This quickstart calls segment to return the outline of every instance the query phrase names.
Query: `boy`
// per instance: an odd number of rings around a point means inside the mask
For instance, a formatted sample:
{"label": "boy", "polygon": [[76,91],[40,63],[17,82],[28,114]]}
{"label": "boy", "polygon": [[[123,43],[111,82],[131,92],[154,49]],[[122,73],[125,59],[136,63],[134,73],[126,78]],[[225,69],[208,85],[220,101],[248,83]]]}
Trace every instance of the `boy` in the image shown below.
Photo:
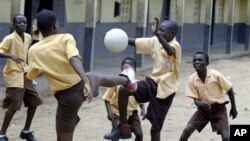
{"label": "boy", "polygon": [[225,97],[225,91],[228,95],[231,103],[230,117],[231,115],[233,119],[237,117],[237,110],[236,108],[234,94],[231,82],[228,81],[222,74],[215,70],[211,69],[207,69],[209,62],[209,57],[206,53],[200,52],[196,52],[193,57],[193,66],[197,73],[192,74],[189,78],[185,94],[186,96],[194,99],[194,102],[197,107],[197,111],[193,115],[189,121],[186,128],[183,131],[179,141],[187,141],[191,134],[197,129],[200,133],[209,121],[212,126],[213,131],[221,135],[223,141],[230,141],[229,126],[227,113],[226,106],[225,106],[228,102]]}
{"label": "boy", "polygon": [[171,105],[176,92],[179,81],[179,70],[181,55],[181,48],[179,44],[175,39],[177,32],[178,26],[174,21],[168,20],[162,22],[158,29],[158,24],[159,22],[157,18],[155,18],[152,25],[152,30],[155,35],[154,37],[147,38],[143,38],[129,39],[129,44],[136,47],[137,53],[146,54],[150,54],[154,60],[154,64],[152,72],[150,76],[146,77],[146,80],[142,80],[134,83],[132,92],[126,88],[122,87],[119,90],[119,99],[118,103],[120,118],[121,123],[110,133],[106,135],[106,139],[110,139],[111,140],[121,138],[130,138],[131,136],[130,128],[127,122],[127,112],[128,97],[133,94],[138,103],[142,103],[149,102],[148,108],[145,117],[150,121],[152,125],[150,133],[151,133],[151,141],[160,141],[160,133],[166,116]]}
{"label": "boy", "polygon": [[[108,119],[112,121],[112,125],[113,129],[119,123],[119,119],[118,100],[118,91],[120,86],[116,86],[116,87],[109,88],[104,95],[103,98],[104,99],[107,112],[108,116],[107,115]],[[141,126],[141,122],[138,113],[137,108],[138,104],[134,97],[129,97],[128,108],[127,114],[128,116],[128,122],[131,127],[131,130],[134,132],[135,136],[135,141],[142,141],[143,139],[143,134]],[[123,71],[125,68],[130,67],[135,71],[136,69],[136,63],[134,59],[128,57],[124,59],[123,60],[121,64],[121,70]],[[141,109],[141,114],[143,117],[145,113],[144,104],[139,104],[139,105]],[[119,141],[117,140],[112,140],[115,141]]]}
{"label": "boy", "polygon": [[37,22],[38,28],[41,33],[43,37],[40,41],[36,43],[30,48],[28,56],[29,58],[29,68],[27,76],[29,79],[33,80],[44,74],[48,81],[50,89],[54,94],[58,102],[56,117],[56,121],[57,141],[72,141],[75,128],[80,119],[77,115],[80,107],[85,99],[86,97],[88,101],[92,101],[92,92],[96,97],[98,94],[98,87],[101,86],[112,87],[116,85],[127,85],[129,81],[126,77],[107,75],[102,75],[91,73],[86,74],[82,65],[81,58],[78,51],[74,38],[71,34],[57,34],[58,29],[57,20],[56,16],[54,12],[49,10],[43,10],[37,14]]}
{"label": "boy", "polygon": [[0,45],[0,58],[8,58],[5,66],[3,72],[4,79],[6,87],[6,96],[3,102],[3,108],[7,108],[7,109],[0,132],[0,141],[8,141],[8,137],[6,136],[6,132],[13,117],[16,111],[20,110],[23,102],[27,108],[28,106],[26,122],[24,127],[20,134],[20,137],[29,141],[36,141],[31,131],[29,131],[31,123],[37,107],[41,104],[41,100],[38,95],[38,94],[31,81],[26,78],[27,66],[27,60],[28,48],[31,42],[31,38],[30,35],[24,32],[27,26],[27,21],[25,15],[18,14],[13,17],[13,24],[14,32],[4,38]]}

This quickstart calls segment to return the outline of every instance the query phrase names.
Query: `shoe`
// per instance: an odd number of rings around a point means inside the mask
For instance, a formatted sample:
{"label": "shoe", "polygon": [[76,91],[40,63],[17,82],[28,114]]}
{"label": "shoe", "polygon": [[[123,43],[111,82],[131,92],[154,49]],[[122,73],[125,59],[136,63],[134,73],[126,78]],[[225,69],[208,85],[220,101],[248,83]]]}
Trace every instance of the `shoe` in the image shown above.
{"label": "shoe", "polygon": [[104,135],[104,139],[110,140],[114,141],[112,140],[127,139],[128,139],[132,137],[130,125],[126,124],[119,124],[118,126],[114,127],[114,129],[109,133]]}
{"label": "shoe", "polygon": [[123,70],[119,75],[127,78],[128,80],[127,86],[126,84],[125,86],[128,90],[132,92],[136,91],[137,87],[137,79],[135,77],[135,72],[133,68],[129,67],[128,67],[124,69]]}
{"label": "shoe", "polygon": [[0,141],[8,141],[8,137],[6,136],[2,136],[4,137],[0,137]]}
{"label": "shoe", "polygon": [[31,132],[25,133],[22,131],[21,130],[20,137],[22,139],[24,139],[28,141],[37,141],[33,135],[33,133]]}

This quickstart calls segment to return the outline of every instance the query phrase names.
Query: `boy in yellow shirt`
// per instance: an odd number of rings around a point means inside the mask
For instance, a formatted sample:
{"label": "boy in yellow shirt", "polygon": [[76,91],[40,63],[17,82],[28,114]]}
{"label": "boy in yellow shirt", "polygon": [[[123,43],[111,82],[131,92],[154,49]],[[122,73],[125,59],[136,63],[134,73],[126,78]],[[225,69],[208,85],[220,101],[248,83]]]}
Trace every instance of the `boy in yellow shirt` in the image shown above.
{"label": "boy in yellow shirt", "polygon": [[233,89],[232,87],[232,83],[227,80],[221,73],[215,70],[211,69],[207,69],[207,65],[209,64],[209,57],[206,53],[202,52],[196,52],[193,57],[193,66],[196,72],[192,74],[189,78],[187,86],[185,95],[190,98],[194,99],[194,102],[197,107],[197,111],[193,115],[189,121],[186,127],[183,131],[179,141],[187,141],[188,139],[195,130],[201,131],[210,121],[213,131],[221,135],[223,141],[230,141],[229,126],[227,112],[225,104],[229,103],[225,97],[225,91],[228,94],[231,105],[230,115],[233,119],[236,118],[238,113],[236,107]]}
{"label": "boy in yellow shirt", "polygon": [[[144,104],[140,104],[136,101],[134,97],[130,96],[132,97],[129,97],[128,106],[127,110],[128,109],[127,113],[128,117],[128,122],[131,127],[132,132],[134,132],[135,136],[135,141],[142,141],[143,139],[143,135],[140,118],[137,109],[138,105],[140,106],[141,110],[141,116],[144,116],[145,113]],[[113,128],[120,123],[119,118],[118,99],[118,91],[120,87],[121,86],[117,86],[115,87],[109,88],[105,93],[103,97],[105,104],[108,116],[107,116],[110,121],[112,122],[112,126]],[[136,69],[136,61],[132,58],[126,57],[128,58],[123,59],[122,63],[121,64],[121,68],[122,72],[125,68],[129,67],[133,68],[134,72]],[[117,140],[112,140],[115,141],[119,141]]]}
{"label": "boy in yellow shirt", "polygon": [[127,85],[129,81],[127,77],[108,75],[104,75],[92,73],[85,73],[81,60],[81,56],[79,54],[74,37],[70,34],[58,34],[58,26],[56,14],[52,11],[48,10],[43,10],[37,14],[37,25],[40,32],[42,33],[43,37],[40,41],[34,44],[30,49],[28,54],[29,60],[29,67],[27,77],[32,80],[33,80],[44,74],[48,81],[48,85],[56,98],[58,102],[58,105],[56,115],[56,121],[57,141],[72,141],[75,128],[80,119],[77,114],[82,104],[85,100],[92,101],[92,92],[94,97],[98,95],[98,86],[112,87],[118,85]]}
{"label": "boy in yellow shirt", "polygon": [[181,55],[181,48],[179,44],[175,39],[177,33],[178,27],[175,22],[170,20],[166,20],[161,23],[158,29],[159,20],[155,18],[152,25],[152,32],[156,35],[152,37],[139,38],[133,39],[129,39],[129,44],[136,48],[137,53],[143,54],[147,54],[151,55],[154,61],[152,73],[145,80],[141,80],[137,82],[132,85],[133,90],[128,90],[127,88],[121,87],[119,90],[119,99],[118,103],[120,118],[121,123],[110,133],[106,135],[106,139],[112,140],[122,138],[130,138],[131,134],[130,129],[127,123],[127,112],[128,96],[133,95],[138,102],[141,103],[149,102],[146,115],[145,116],[152,124],[150,132],[151,134],[151,141],[160,141],[160,133],[166,116],[172,104],[172,102],[178,87],[180,71],[179,71]]}
{"label": "boy in yellow shirt", "polygon": [[25,125],[23,129],[20,134],[20,137],[29,141],[36,141],[33,135],[30,131],[30,126],[37,107],[42,103],[35,88],[32,84],[32,81],[28,80],[26,76],[27,68],[27,60],[28,48],[31,43],[31,39],[30,35],[24,32],[27,26],[27,21],[25,15],[18,14],[13,17],[13,27],[15,31],[9,35],[4,38],[0,45],[0,58],[8,58],[5,66],[3,72],[4,79],[6,87],[6,96],[3,102],[3,108],[7,108],[7,109],[0,132],[0,141],[8,141],[6,134],[7,129],[14,115],[21,107],[24,102],[25,107],[28,107],[27,113],[27,117]]}

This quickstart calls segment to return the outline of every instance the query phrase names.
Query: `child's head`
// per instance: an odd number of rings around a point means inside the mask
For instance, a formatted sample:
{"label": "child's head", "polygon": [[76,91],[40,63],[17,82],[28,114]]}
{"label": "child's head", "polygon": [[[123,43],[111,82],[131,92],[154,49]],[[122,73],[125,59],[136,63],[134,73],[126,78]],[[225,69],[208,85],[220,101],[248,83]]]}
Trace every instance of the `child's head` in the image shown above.
{"label": "child's head", "polygon": [[49,10],[45,10],[45,9],[41,11],[37,14],[37,26],[39,30],[44,35],[42,36],[46,35],[55,34],[57,33],[57,20],[55,12]]}
{"label": "child's head", "polygon": [[208,54],[207,54],[203,52],[196,52],[193,56],[193,65],[194,69],[198,72],[202,71],[206,69],[207,65],[209,65],[209,58]]}
{"label": "child's head", "polygon": [[123,70],[123,69],[128,67],[128,65],[132,67],[133,67],[133,68],[136,72],[136,62],[133,58],[127,57],[123,59],[121,63],[121,70]]}
{"label": "child's head", "polygon": [[172,41],[175,37],[178,31],[178,27],[177,23],[171,20],[165,20],[162,22],[161,23],[158,28],[158,33],[162,35],[166,40],[168,42]]}
{"label": "child's head", "polygon": [[26,30],[27,26],[27,20],[25,16],[21,14],[16,14],[15,16],[14,14],[12,21],[12,25],[14,29],[17,33],[22,33]]}

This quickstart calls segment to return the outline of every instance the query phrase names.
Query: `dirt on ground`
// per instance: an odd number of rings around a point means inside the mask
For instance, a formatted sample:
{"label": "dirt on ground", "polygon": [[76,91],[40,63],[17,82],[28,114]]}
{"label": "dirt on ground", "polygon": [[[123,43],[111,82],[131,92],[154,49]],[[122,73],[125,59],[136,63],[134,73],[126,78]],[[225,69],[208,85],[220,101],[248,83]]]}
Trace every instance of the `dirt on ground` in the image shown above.
{"label": "dirt on ground", "polygon": [[[233,83],[233,87],[236,93],[236,102],[239,114],[237,118],[233,120],[230,117],[229,124],[250,124],[250,105],[249,101],[250,99],[249,95],[250,87],[250,56],[246,56],[235,58],[218,60],[210,62],[209,68],[215,69],[219,71]],[[185,97],[184,93],[188,76],[194,72],[194,70],[191,63],[182,62],[181,67],[181,75],[180,86],[174,99],[173,104],[168,114],[163,127],[161,137],[161,141],[177,141],[192,114],[196,109],[191,99]],[[80,110],[79,114],[81,118],[81,120],[75,130],[74,141],[104,141],[103,135],[111,131],[111,125],[107,118],[106,110],[102,96],[106,89],[107,88],[100,88],[100,95],[90,103],[84,103]],[[38,83],[37,87],[42,97],[44,104],[39,107],[33,121],[31,129],[39,141],[56,141],[55,122],[55,115],[57,103],[53,95],[48,93],[46,83]],[[26,116],[26,109],[23,107],[14,117],[8,130],[7,135],[10,141],[21,141],[19,134],[24,124]],[[190,137],[190,141],[198,140],[201,141],[217,141],[221,140],[220,136],[212,132],[210,124],[209,123],[201,133],[196,132]],[[149,133],[151,125],[146,119],[142,123],[144,137],[144,141],[150,141],[150,133]],[[150,73],[152,69],[147,69],[137,72],[138,79],[144,79],[146,75]],[[0,124],[2,123],[5,111],[6,110],[0,109]],[[4,97],[4,90],[0,97],[0,104]],[[226,106],[230,111],[230,103]],[[134,140],[134,135],[132,139],[128,139],[128,141]]]}

